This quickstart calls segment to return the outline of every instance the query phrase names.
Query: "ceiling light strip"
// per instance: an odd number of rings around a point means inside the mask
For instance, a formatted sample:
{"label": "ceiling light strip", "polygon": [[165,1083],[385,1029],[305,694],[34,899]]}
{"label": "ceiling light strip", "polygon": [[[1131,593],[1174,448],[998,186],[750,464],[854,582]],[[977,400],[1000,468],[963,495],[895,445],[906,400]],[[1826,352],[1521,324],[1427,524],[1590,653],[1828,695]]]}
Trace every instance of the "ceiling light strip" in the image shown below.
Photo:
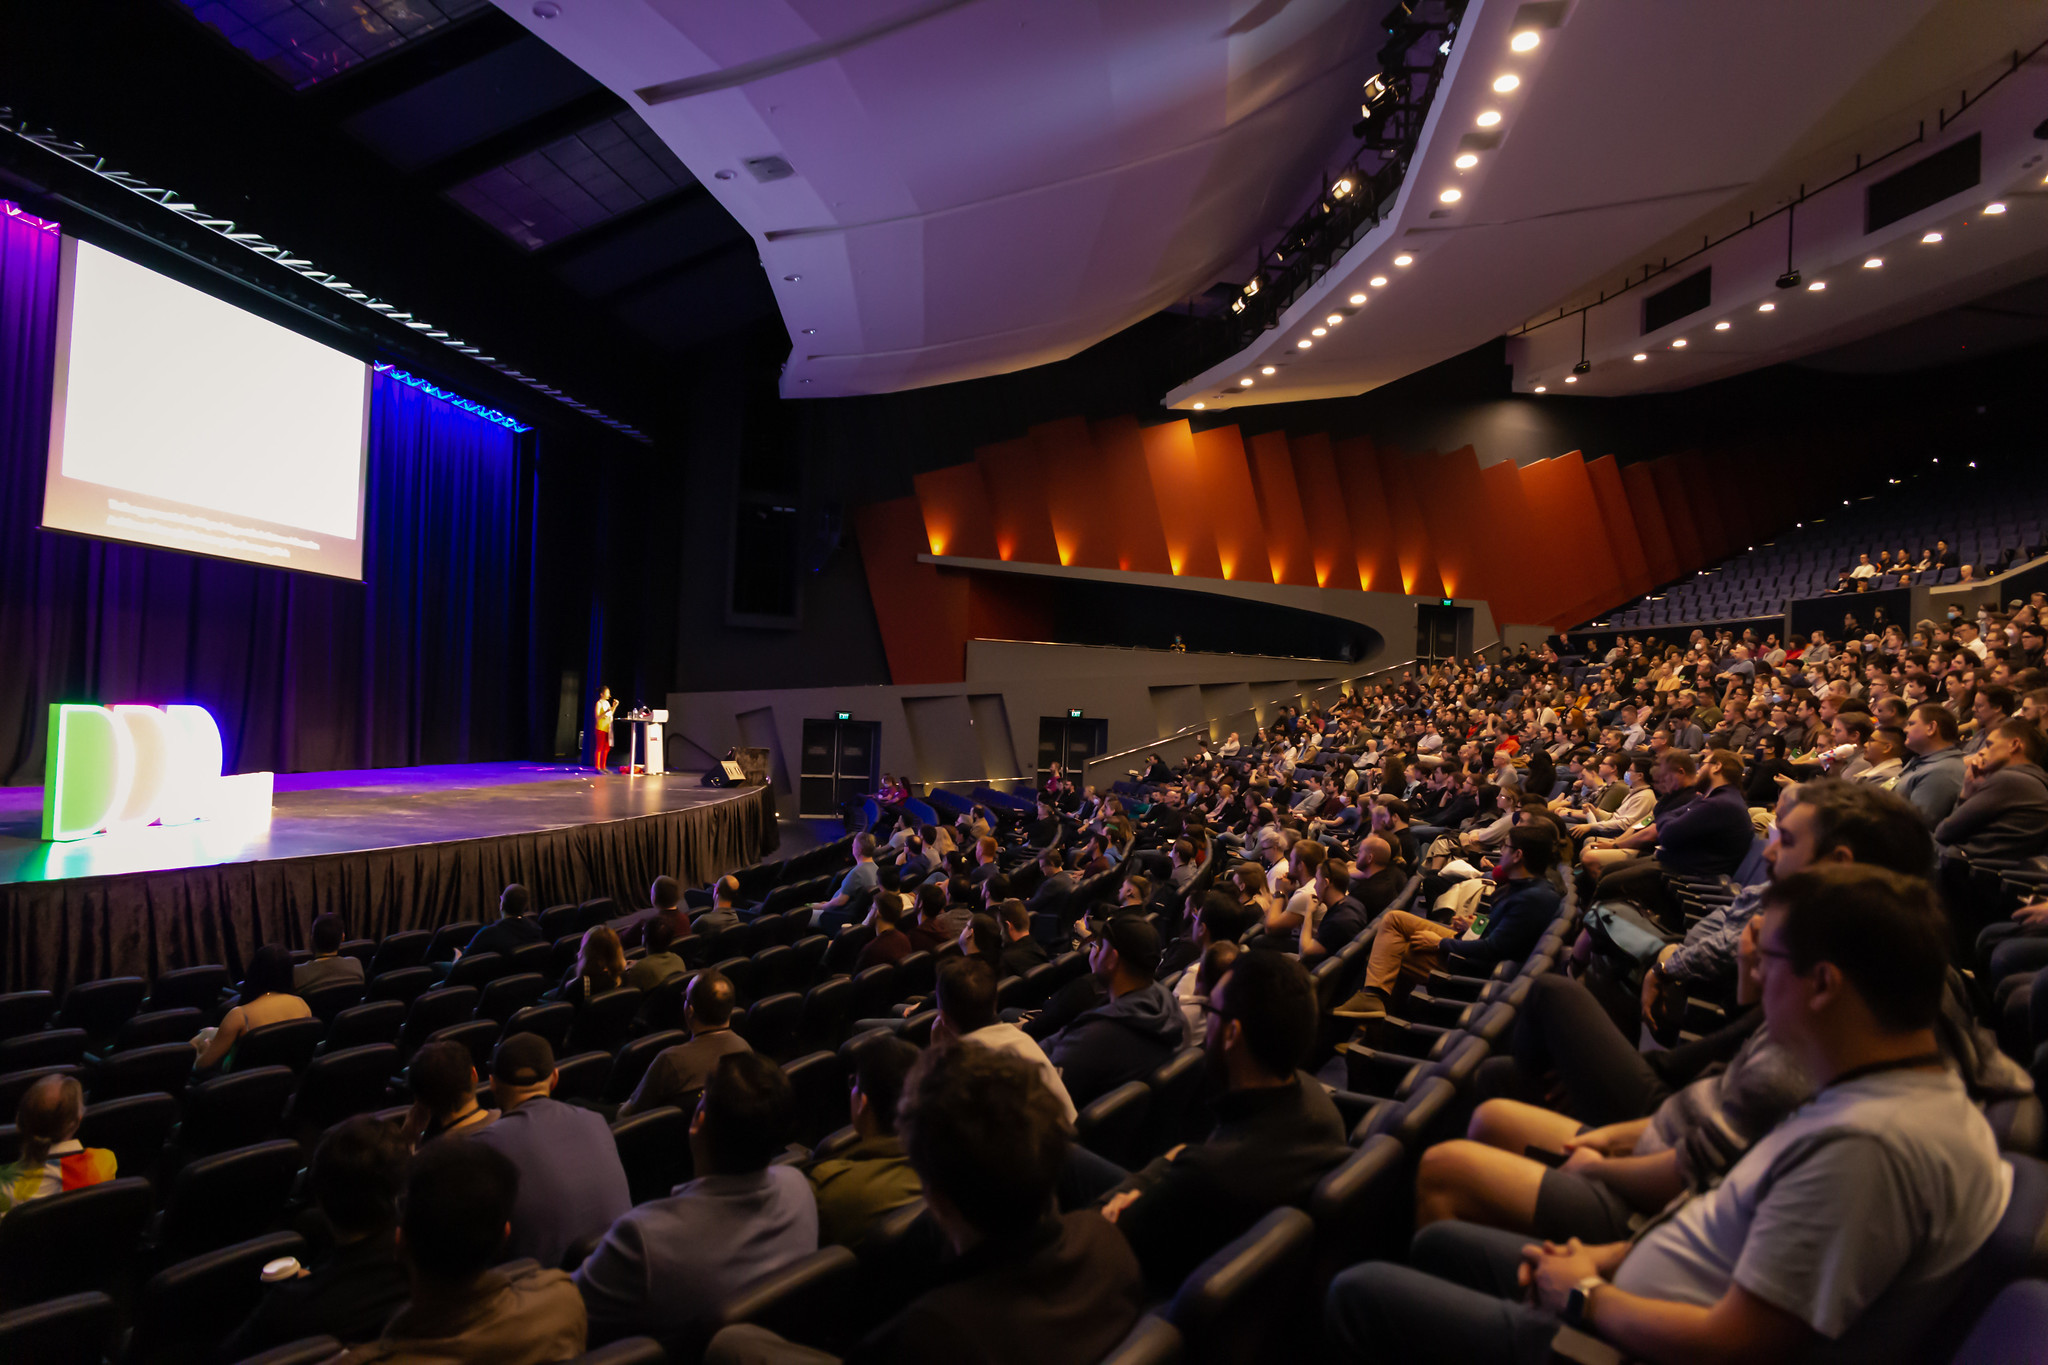
{"label": "ceiling light strip", "polygon": [[252,232],[239,229],[234,221],[208,216],[167,188],[153,186],[139,176],[110,166],[104,158],[48,129],[33,129],[7,106],[0,106],[0,130],[147,200],[222,238],[368,309],[386,321],[402,321],[408,327],[526,387],[645,445],[653,441],[638,429],[504,363],[460,339],[355,288],[352,284]]}

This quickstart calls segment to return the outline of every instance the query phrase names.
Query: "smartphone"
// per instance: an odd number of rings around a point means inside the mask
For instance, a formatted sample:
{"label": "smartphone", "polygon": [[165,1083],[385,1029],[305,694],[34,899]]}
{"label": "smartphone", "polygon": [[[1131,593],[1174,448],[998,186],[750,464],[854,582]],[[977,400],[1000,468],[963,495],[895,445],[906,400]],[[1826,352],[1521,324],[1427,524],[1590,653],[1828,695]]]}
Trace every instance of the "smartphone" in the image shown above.
{"label": "smartphone", "polygon": [[1547,1150],[1534,1145],[1527,1145],[1523,1153],[1526,1157],[1553,1169],[1562,1167],[1568,1158],[1568,1154]]}

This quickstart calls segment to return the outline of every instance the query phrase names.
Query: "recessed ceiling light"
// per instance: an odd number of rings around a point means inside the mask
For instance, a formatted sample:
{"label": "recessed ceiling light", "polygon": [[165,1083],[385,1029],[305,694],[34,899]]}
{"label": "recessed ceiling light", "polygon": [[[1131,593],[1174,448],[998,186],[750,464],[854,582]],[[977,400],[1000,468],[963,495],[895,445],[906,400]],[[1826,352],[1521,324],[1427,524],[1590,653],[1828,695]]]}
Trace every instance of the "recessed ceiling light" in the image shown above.
{"label": "recessed ceiling light", "polygon": [[1462,197],[1462,192],[1452,187],[1441,192],[1439,196],[1440,201],[1447,204],[1459,201]]}
{"label": "recessed ceiling light", "polygon": [[1206,403],[1198,401],[1192,404],[1193,410],[1204,410],[1206,407]]}
{"label": "recessed ceiling light", "polygon": [[1276,366],[1268,365],[1261,368],[1261,373],[1265,375],[1270,376],[1276,373]]}
{"label": "recessed ceiling light", "polygon": [[1883,261],[1881,257],[1872,256],[1866,259],[1863,263],[1863,269],[1877,269],[1883,267]]}
{"label": "recessed ceiling light", "polygon": [[1384,287],[1388,282],[1387,277],[1383,276],[1373,276],[1369,282],[1372,287]]}
{"label": "recessed ceiling light", "polygon": [[1536,385],[1532,391],[1536,393],[1543,393],[1547,392],[1547,386],[1541,385]]}
{"label": "recessed ceiling light", "polygon": [[1507,74],[1496,79],[1491,86],[1496,93],[1507,94],[1519,88],[1520,78],[1512,74]]}
{"label": "recessed ceiling light", "polygon": [[1367,296],[1363,293],[1355,293],[1348,298],[1351,305],[1358,306],[1363,306],[1367,301]]}
{"label": "recessed ceiling light", "polygon": [[1518,53],[1525,53],[1533,50],[1540,44],[1540,34],[1535,30],[1524,30],[1513,34],[1510,45],[1512,50]]}
{"label": "recessed ceiling light", "polygon": [[811,335],[815,334],[816,330],[815,328],[802,328],[802,334],[807,335]]}
{"label": "recessed ceiling light", "polygon": [[1814,281],[1807,285],[1807,292],[1820,292],[1824,291],[1826,287],[1825,282],[1821,281]]}
{"label": "recessed ceiling light", "polygon": [[1466,153],[1455,158],[1454,165],[1460,169],[1468,169],[1478,164],[1478,158],[1476,154]]}
{"label": "recessed ceiling light", "polygon": [[1570,384],[1576,383],[1578,378],[1576,375],[1567,375],[1564,380],[1565,383]]}
{"label": "recessed ceiling light", "polygon": [[1940,243],[1943,239],[1943,233],[1931,230],[1923,234],[1922,238],[1920,239],[1923,244],[1935,244]]}
{"label": "recessed ceiling light", "polygon": [[1688,343],[1686,338],[1676,338],[1670,344],[1673,349],[1681,349],[1686,347]]}
{"label": "recessed ceiling light", "polygon": [[1405,253],[1394,257],[1393,264],[1398,267],[1406,267],[1412,264],[1414,258],[1410,255]]}
{"label": "recessed ceiling light", "polygon": [[1313,343],[1307,339],[1302,339],[1296,342],[1297,348],[1305,350],[1311,348]]}
{"label": "recessed ceiling light", "polygon": [[1343,320],[1342,314],[1332,313],[1326,317],[1326,325],[1332,327],[1340,324]]}
{"label": "recessed ceiling light", "polygon": [[1316,337],[1320,337],[1326,335],[1327,328],[1321,327],[1316,327],[1311,330],[1311,336]]}
{"label": "recessed ceiling light", "polygon": [[1994,201],[1986,205],[1984,209],[1985,213],[1991,215],[2003,214],[2006,210],[2006,205],[2002,202]]}
{"label": "recessed ceiling light", "polygon": [[797,274],[790,274],[783,277],[786,282],[799,282],[802,277]]}
{"label": "recessed ceiling light", "polygon": [[1255,381],[1250,377],[1244,377],[1239,382],[1241,387],[1252,387]]}
{"label": "recessed ceiling light", "polygon": [[1768,313],[1775,310],[1775,304],[1770,302],[1759,303],[1757,311],[1761,313]]}
{"label": "recessed ceiling light", "polygon": [[1726,320],[1715,323],[1714,330],[1720,332],[1730,330],[1732,324]]}
{"label": "recessed ceiling light", "polygon": [[1477,125],[1483,128],[1495,127],[1502,119],[1502,115],[1497,111],[1490,110],[1481,113],[1477,118]]}
{"label": "recessed ceiling light", "polygon": [[1633,355],[1632,359],[1637,362],[1647,361],[1647,353],[1637,353]]}

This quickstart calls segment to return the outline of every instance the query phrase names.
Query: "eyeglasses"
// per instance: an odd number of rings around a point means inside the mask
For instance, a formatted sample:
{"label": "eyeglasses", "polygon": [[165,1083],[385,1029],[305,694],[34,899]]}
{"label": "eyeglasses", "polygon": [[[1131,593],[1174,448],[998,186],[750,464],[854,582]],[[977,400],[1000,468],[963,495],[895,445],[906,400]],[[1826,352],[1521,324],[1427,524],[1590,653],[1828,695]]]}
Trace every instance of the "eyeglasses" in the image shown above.
{"label": "eyeglasses", "polygon": [[1211,1015],[1227,1019],[1239,1017],[1236,1012],[1215,1004],[1206,998],[1199,1001],[1199,1006],[1204,1015]]}

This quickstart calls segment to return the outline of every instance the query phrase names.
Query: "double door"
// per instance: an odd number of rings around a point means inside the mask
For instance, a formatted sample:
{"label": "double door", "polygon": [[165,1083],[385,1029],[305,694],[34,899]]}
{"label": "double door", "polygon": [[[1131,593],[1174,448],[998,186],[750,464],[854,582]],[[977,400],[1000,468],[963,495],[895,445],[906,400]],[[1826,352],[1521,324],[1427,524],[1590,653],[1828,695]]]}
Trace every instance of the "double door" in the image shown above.
{"label": "double door", "polygon": [[802,750],[799,783],[799,816],[829,818],[839,815],[848,801],[870,794],[879,783],[879,723],[850,720],[807,719],[802,722]]}

